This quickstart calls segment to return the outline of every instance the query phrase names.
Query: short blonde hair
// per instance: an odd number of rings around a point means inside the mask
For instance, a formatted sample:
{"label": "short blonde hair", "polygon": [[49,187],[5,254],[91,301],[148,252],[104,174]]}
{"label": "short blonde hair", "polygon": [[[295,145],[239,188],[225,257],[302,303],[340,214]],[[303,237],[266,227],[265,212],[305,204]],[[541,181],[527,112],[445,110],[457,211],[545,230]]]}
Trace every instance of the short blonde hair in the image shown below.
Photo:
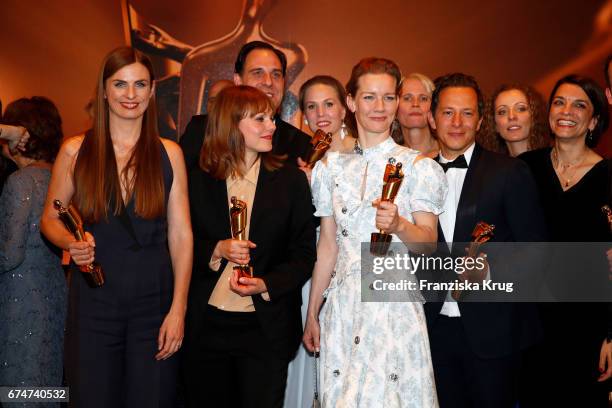
{"label": "short blonde hair", "polygon": [[411,73],[406,76],[406,77],[402,79],[402,84],[405,80],[410,79],[415,79],[419,81],[424,87],[429,95],[430,96],[431,96],[435,88],[434,82],[428,77],[426,75],[419,73],[414,72],[416,73]]}

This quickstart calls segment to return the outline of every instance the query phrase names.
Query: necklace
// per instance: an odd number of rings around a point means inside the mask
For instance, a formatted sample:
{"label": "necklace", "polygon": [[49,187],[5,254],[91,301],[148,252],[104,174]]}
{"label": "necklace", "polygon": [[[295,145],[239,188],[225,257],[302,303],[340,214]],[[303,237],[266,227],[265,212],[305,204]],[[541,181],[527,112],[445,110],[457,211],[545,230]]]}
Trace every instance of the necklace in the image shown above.
{"label": "necklace", "polygon": [[358,142],[358,140],[356,137],[354,144],[354,153],[361,155],[363,155],[363,150],[360,146]]}
{"label": "necklace", "polygon": [[[561,180],[564,188],[568,188],[571,184],[577,172],[578,167],[581,165],[586,157],[586,153],[582,155],[580,159],[575,161],[572,163],[561,163],[559,159],[557,149],[553,148],[551,153],[553,165],[558,176]],[[568,170],[573,169],[570,176],[568,174]]]}

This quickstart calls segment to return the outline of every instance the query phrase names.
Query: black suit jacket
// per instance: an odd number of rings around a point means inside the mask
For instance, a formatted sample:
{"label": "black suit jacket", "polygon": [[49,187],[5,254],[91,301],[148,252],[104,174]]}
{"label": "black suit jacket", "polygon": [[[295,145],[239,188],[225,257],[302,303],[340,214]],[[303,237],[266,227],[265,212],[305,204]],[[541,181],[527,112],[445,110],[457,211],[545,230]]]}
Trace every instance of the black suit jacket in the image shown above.
{"label": "black suit jacket", "polygon": [[[272,153],[279,155],[288,155],[286,163],[295,166],[298,157],[305,159],[311,150],[310,137],[300,130],[285,122],[278,115],[275,119],[276,129],[273,135],[273,146]],[[190,170],[198,165],[201,149],[207,125],[207,115],[197,115],[192,117],[185,130],[185,132],[180,139],[179,143],[184,153],[187,169]]]}
{"label": "black suit jacket", "polygon": [[[472,240],[471,234],[477,222],[482,221],[495,226],[492,242],[534,242],[547,240],[544,221],[535,183],[528,167],[522,161],[486,150],[476,144],[468,169],[461,193],[457,211],[453,242],[468,242]],[[501,303],[459,302],[461,317],[469,343],[476,354],[484,358],[493,358],[508,355],[537,341],[540,335],[540,329],[535,308],[532,304],[520,303]],[[438,302],[427,302],[425,308],[430,328],[434,327],[447,292],[438,292]],[[464,246],[454,244],[452,256],[465,256]],[[492,278],[506,266],[499,262],[491,265]],[[438,240],[441,244],[446,241],[440,225],[438,225]],[[518,269],[512,272],[519,274],[531,269]],[[438,246],[442,249],[448,248],[444,243]]]}
{"label": "black suit jacket", "polygon": [[[251,214],[249,239],[257,245],[250,253],[254,276],[261,278],[265,281],[271,301],[265,301],[259,294],[252,297],[258,319],[269,340],[283,357],[289,357],[296,351],[301,339],[302,330],[301,313],[301,288],[311,275],[316,258],[315,235],[310,188],[303,172],[295,167],[286,166],[275,171],[267,171],[262,163],[260,170]],[[189,339],[198,338],[201,320],[211,294],[227,262],[223,260],[218,272],[211,270],[208,264],[217,241],[231,238],[226,181],[212,178],[209,174],[196,167],[189,174],[189,195],[194,238],[194,262],[187,317]]]}

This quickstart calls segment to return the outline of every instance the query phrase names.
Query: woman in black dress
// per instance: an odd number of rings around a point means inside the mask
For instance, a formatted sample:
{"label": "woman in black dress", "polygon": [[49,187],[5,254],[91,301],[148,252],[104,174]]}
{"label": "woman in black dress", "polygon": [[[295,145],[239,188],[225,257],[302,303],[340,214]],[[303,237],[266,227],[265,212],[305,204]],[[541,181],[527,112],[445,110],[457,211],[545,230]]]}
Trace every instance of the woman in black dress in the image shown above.
{"label": "woman in black dress", "polygon": [[[186,172],[182,153],[177,144],[158,136],[153,95],[155,91],[153,71],[150,60],[130,47],[121,47],[110,53],[104,60],[96,88],[93,130],[86,135],[70,138],[62,146],[54,166],[42,220],[41,230],[56,246],[68,251],[76,265],[87,265],[96,260],[104,269],[106,281],[102,287],[88,287],[84,274],[75,269],[71,278],[66,351],[66,376],[70,391],[70,405],[77,407],[174,407],[178,359],[174,355],[181,346],[192,257],[192,237],[188,204]],[[55,198],[76,207],[83,217],[87,240],[80,243],[64,228],[53,205]]]}
{"label": "woman in black dress", "polygon": [[[528,152],[518,156],[530,166],[538,185],[551,240],[555,242],[610,242],[610,229],[601,207],[610,204],[610,170],[608,162],[593,150],[602,134],[607,130],[609,119],[608,109],[603,91],[593,80],[575,75],[569,75],[559,80],[552,91],[549,101],[549,123],[554,140],[553,147]],[[528,375],[534,388],[527,390],[520,407],[569,406],[607,407],[607,390],[611,373],[612,358],[608,335],[608,304],[604,303],[541,303],[540,308],[544,332],[544,343],[528,360]],[[608,275],[604,250],[598,268],[583,268],[576,272],[581,280],[599,279],[600,274]],[[555,263],[562,256],[552,259]]]}

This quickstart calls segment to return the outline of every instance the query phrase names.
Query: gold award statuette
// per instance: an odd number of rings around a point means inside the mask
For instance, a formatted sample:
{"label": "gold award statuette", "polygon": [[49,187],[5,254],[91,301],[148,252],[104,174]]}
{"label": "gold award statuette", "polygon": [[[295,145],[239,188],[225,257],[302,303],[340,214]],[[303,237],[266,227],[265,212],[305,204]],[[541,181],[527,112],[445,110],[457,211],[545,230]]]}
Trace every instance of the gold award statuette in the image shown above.
{"label": "gold award statuette", "polygon": [[[73,235],[77,241],[85,241],[85,236],[82,220],[76,209],[70,205],[67,209],[64,207],[61,201],[56,199],[53,203],[54,207],[58,212],[59,217],[65,226]],[[104,273],[101,266],[95,262],[91,264],[79,266],[80,271],[84,273],[85,279],[90,287],[94,288],[103,286],[105,281]]]}
{"label": "gold award statuette", "polygon": [[[472,242],[468,248],[466,257],[476,258],[478,254],[481,245],[489,241],[493,236],[493,232],[496,226],[494,225],[481,221],[476,224],[476,225],[472,233]],[[487,270],[483,269],[484,270],[473,269],[468,273],[467,271],[458,276],[461,281],[476,282],[482,282],[486,276]],[[461,298],[462,290],[456,289],[451,292],[452,298],[457,301]]]}
{"label": "gold award statuette", "polygon": [[[231,232],[233,239],[242,240],[246,240],[247,207],[246,202],[240,200],[233,196],[231,198],[230,216],[231,224]],[[240,276],[249,277],[253,277],[253,271],[251,266],[247,264],[243,265],[237,265],[233,267],[233,270],[239,272]]]}
{"label": "gold award statuette", "polygon": [[332,133],[326,133],[322,130],[318,129],[312,137],[310,142],[313,147],[309,155],[307,162],[308,167],[313,168],[316,162],[322,158],[330,147],[332,140]]}
{"label": "gold award statuette", "polygon": [[[393,202],[397,195],[404,177],[402,170],[402,163],[395,164],[395,158],[389,158],[389,162],[386,166],[383,181],[381,201],[386,201]],[[380,229],[380,231],[371,234],[370,254],[377,256],[384,256],[388,250],[393,236]]]}

